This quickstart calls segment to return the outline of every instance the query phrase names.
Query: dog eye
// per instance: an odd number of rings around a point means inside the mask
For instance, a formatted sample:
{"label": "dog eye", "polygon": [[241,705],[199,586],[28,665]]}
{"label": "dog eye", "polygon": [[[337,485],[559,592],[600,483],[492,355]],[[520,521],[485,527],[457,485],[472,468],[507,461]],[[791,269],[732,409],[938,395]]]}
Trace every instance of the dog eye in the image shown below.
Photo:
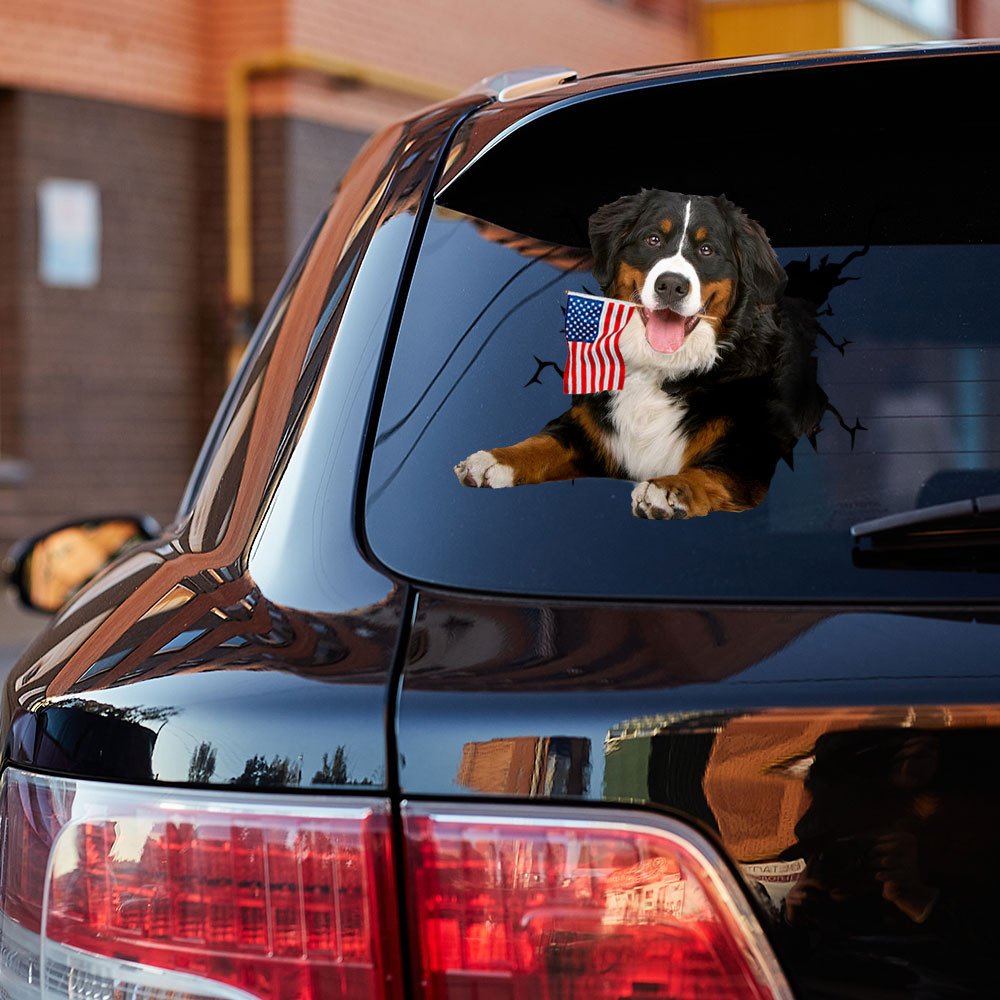
{"label": "dog eye", "polygon": [[712,256],[715,252],[714,248],[708,244],[703,244],[698,247],[698,253],[703,256]]}
{"label": "dog eye", "polygon": [[645,236],[644,241],[648,246],[655,247],[660,246],[662,241],[660,236],[655,233],[651,233]]}

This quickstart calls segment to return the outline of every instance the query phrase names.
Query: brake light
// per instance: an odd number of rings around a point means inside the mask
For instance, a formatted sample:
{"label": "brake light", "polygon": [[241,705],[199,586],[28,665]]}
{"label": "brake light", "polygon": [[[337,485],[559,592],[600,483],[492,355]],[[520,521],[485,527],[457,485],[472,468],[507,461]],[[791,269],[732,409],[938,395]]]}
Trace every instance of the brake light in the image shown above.
{"label": "brake light", "polygon": [[[131,787],[34,775],[8,767],[0,789],[0,997],[16,1000],[107,998],[170,1000],[398,1000],[402,996],[398,916],[386,803],[328,796],[264,795]],[[405,806],[407,892],[416,997],[428,1000],[785,1000],[789,990],[737,882],[705,840],[684,825],[653,815],[547,807],[477,807],[474,812],[442,806]]]}
{"label": "brake light", "polygon": [[522,810],[523,818],[511,819],[511,810],[450,811],[409,806],[407,817],[409,891],[419,938],[416,973],[428,1000],[687,1000],[774,1000],[791,994],[734,879],[707,842],[685,826],[655,816],[637,825],[635,815],[562,809]]}
{"label": "brake light", "polygon": [[379,802],[132,788],[38,776],[10,769],[4,773],[0,812],[2,832],[0,880],[0,994],[22,997],[261,998],[268,1000],[366,1000],[400,995],[397,952],[394,908],[383,903],[394,898],[387,816]]}

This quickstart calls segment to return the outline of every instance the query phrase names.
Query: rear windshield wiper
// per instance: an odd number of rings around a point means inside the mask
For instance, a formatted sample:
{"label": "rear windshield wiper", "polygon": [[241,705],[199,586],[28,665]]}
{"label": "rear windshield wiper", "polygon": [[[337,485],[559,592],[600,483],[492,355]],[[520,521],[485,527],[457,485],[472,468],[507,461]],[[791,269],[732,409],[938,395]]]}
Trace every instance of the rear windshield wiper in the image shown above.
{"label": "rear windshield wiper", "polygon": [[1000,494],[991,494],[902,512],[855,524],[850,530],[854,540],[853,561],[856,566],[875,568],[974,570],[989,572],[1000,572]]}

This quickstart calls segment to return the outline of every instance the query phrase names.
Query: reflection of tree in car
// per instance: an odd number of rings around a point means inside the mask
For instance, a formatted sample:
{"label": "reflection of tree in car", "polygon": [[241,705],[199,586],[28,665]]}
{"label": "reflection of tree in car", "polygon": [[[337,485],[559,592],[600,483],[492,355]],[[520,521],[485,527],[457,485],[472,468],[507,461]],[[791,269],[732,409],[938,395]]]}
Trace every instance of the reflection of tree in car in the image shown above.
{"label": "reflection of tree in car", "polygon": [[208,742],[200,742],[193,754],[188,773],[188,780],[193,783],[209,783],[216,772],[217,750]]}

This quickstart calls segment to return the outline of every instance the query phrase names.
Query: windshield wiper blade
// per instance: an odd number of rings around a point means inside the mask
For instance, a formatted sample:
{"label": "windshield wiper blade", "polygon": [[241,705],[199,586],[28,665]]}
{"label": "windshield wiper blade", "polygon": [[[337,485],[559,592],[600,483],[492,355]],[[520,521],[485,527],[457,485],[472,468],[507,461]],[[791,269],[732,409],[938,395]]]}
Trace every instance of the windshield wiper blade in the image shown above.
{"label": "windshield wiper blade", "polygon": [[904,540],[966,544],[982,533],[997,533],[1000,528],[1000,493],[930,506],[888,515],[856,524],[850,528],[851,535],[857,540],[868,538],[875,544]]}
{"label": "windshield wiper blade", "polygon": [[960,571],[1000,572],[1000,494],[992,494],[897,513],[856,524],[851,529],[854,545],[852,560],[855,566],[862,568],[901,569],[928,569]]}

